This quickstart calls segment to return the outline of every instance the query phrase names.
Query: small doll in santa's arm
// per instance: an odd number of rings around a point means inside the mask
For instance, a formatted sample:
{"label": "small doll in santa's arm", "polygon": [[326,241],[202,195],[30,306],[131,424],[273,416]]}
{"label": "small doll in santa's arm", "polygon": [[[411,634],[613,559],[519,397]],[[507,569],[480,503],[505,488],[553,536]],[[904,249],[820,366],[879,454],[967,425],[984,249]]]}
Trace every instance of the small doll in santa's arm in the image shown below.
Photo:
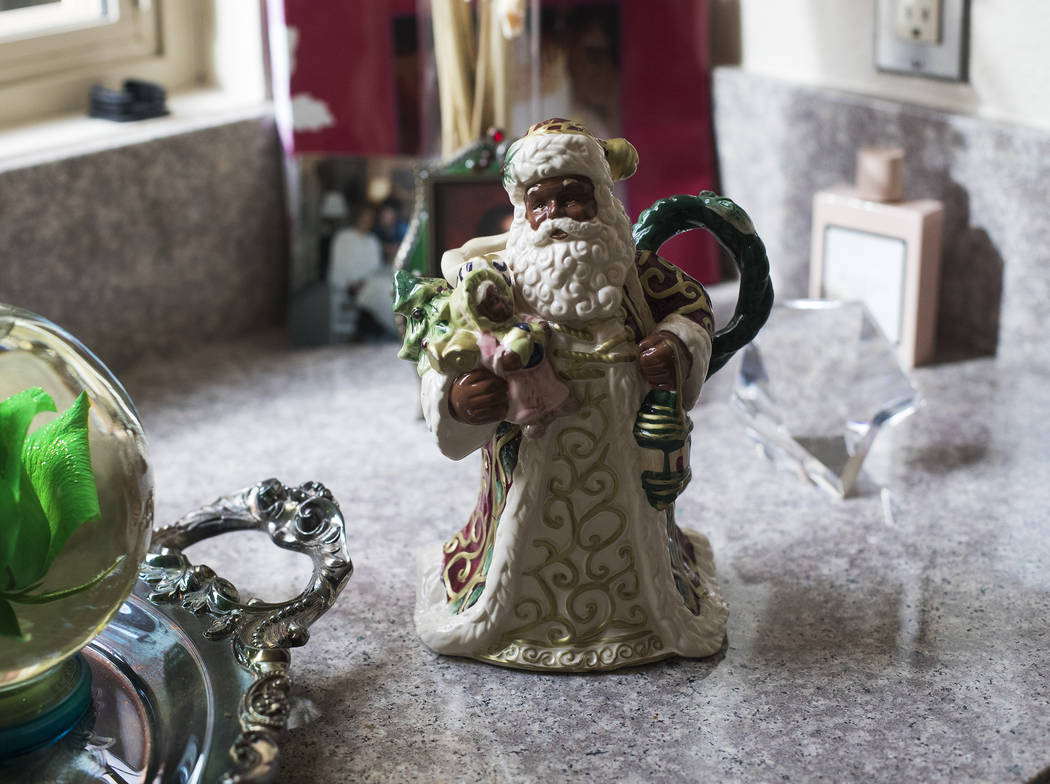
{"label": "small doll in santa's arm", "polygon": [[[459,268],[457,284],[450,297],[451,322],[457,326],[436,365],[443,372],[457,372],[468,363],[488,370],[507,382],[509,405],[505,421],[523,425],[526,435],[538,435],[549,420],[571,406],[569,387],[556,374],[545,353],[551,328],[544,320],[515,313],[512,283],[506,265],[493,255],[472,258]],[[457,346],[467,347],[471,344],[477,348],[473,363],[454,359]]]}

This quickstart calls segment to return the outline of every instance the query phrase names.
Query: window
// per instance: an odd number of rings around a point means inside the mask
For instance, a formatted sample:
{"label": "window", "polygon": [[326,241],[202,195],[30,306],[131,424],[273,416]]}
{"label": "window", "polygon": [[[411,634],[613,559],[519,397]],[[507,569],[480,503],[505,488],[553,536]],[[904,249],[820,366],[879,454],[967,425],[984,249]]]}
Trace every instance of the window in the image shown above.
{"label": "window", "polygon": [[89,88],[98,82],[117,88],[124,78],[134,77],[159,82],[170,91],[202,82],[206,68],[202,40],[211,5],[200,0],[0,0],[0,125],[11,125],[61,113],[82,112],[87,105]]}
{"label": "window", "polygon": [[36,0],[0,0],[0,68],[0,82],[6,83],[106,62],[157,53],[156,19],[152,9],[128,0],[53,0],[47,3]]}
{"label": "window", "polygon": [[5,38],[12,38],[87,24],[101,23],[111,12],[104,0],[0,0],[0,35]]}

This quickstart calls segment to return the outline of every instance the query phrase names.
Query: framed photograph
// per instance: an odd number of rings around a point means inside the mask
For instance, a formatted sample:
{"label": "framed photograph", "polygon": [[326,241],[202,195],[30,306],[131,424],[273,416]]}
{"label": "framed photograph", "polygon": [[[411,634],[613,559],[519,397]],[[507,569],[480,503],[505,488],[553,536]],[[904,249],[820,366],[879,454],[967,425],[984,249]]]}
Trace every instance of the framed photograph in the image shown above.
{"label": "framed photograph", "polygon": [[315,345],[396,337],[396,323],[391,309],[393,261],[406,234],[414,202],[417,161],[406,157],[303,155],[294,157],[294,191],[291,195],[293,248],[290,273],[291,300],[290,317],[293,342],[297,345]]}
{"label": "framed photograph", "polygon": [[[494,235],[508,231],[513,218],[513,207],[498,177],[479,177],[471,175],[433,175],[427,182],[432,217],[428,224],[430,247],[441,251],[459,247],[474,237]],[[440,263],[440,251],[436,256],[436,262]]]}
{"label": "framed photograph", "polygon": [[416,178],[415,202],[411,220],[394,262],[394,267],[427,277],[441,277],[440,260],[446,250],[459,247],[474,237],[500,234],[508,230],[513,216],[513,209],[500,180],[501,167],[509,141],[503,132],[494,131],[473,144],[467,146],[446,163],[419,167]]}
{"label": "framed photograph", "polygon": [[934,352],[943,211],[941,203],[934,200],[915,200],[896,202],[878,202],[860,198],[854,189],[846,186],[819,192],[814,199],[810,280],[810,296],[814,298],[863,301],[888,339],[895,345],[903,365],[913,367],[928,362]]}

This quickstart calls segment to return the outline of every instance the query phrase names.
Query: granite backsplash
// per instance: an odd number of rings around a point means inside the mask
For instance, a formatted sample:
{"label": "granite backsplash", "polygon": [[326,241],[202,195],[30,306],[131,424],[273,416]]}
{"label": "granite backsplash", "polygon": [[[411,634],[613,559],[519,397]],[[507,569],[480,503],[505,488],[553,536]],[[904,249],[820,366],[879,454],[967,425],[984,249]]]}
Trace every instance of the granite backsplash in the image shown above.
{"label": "granite backsplash", "polygon": [[33,311],[67,328],[114,369],[126,368],[145,356],[186,351],[204,342],[250,332],[284,321],[287,298],[288,249],[280,146],[271,116],[221,125],[0,173],[0,301]]}
{"label": "granite backsplash", "polygon": [[813,194],[823,187],[853,180],[856,148],[867,145],[892,144],[906,148],[905,189],[908,196],[938,198],[945,203],[945,229],[938,325],[937,358],[943,360],[993,354],[1040,363],[1050,358],[1044,327],[1050,315],[1050,134],[1037,130],[831,90],[800,86],[750,74],[736,67],[725,67],[714,70],[715,118],[722,191],[747,209],[768,247],[778,297],[799,297],[807,294]]}

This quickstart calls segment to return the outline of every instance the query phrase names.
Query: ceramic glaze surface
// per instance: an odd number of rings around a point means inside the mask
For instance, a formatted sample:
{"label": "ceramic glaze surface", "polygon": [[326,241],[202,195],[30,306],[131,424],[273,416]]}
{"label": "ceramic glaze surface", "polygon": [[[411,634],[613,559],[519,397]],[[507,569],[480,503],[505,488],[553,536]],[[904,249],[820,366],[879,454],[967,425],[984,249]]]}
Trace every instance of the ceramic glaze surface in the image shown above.
{"label": "ceramic glaze surface", "polygon": [[[710,193],[660,200],[633,229],[612,183],[634,174],[639,155],[625,139],[599,140],[578,123],[556,118],[536,124],[508,149],[502,180],[514,209],[514,220],[506,236],[475,239],[442,255],[443,280],[397,275],[395,307],[410,324],[400,356],[418,362],[423,413],[444,455],[457,459],[478,450],[482,455],[482,482],[475,508],[456,535],[421,555],[415,625],[425,644],[439,653],[468,656],[501,665],[536,670],[608,670],[678,655],[704,658],[723,646],[728,609],[722,599],[707,538],[677,526],[673,503],[690,479],[688,410],[696,403],[704,379],[754,334],[766,318],[772,298],[764,249],[743,209]],[[716,335],[710,301],[702,286],[656,253],[665,240],[689,228],[706,228],[723,241],[743,273],[736,325]],[[536,373],[527,383],[516,376]]]}
{"label": "ceramic glaze surface", "polygon": [[11,574],[5,575],[0,593],[14,613],[21,636],[0,634],[0,688],[10,686],[44,672],[81,648],[108,623],[136,582],[138,564],[146,551],[153,519],[152,480],[141,423],[128,395],[104,366],[77,341],[54,324],[27,312],[0,305],[0,401],[29,389],[38,388],[53,400],[58,413],[39,413],[29,425],[29,435],[71,407],[82,392],[90,404],[86,419],[91,468],[96,486],[99,513],[76,528],[61,547],[43,575],[31,588],[15,587]]}

